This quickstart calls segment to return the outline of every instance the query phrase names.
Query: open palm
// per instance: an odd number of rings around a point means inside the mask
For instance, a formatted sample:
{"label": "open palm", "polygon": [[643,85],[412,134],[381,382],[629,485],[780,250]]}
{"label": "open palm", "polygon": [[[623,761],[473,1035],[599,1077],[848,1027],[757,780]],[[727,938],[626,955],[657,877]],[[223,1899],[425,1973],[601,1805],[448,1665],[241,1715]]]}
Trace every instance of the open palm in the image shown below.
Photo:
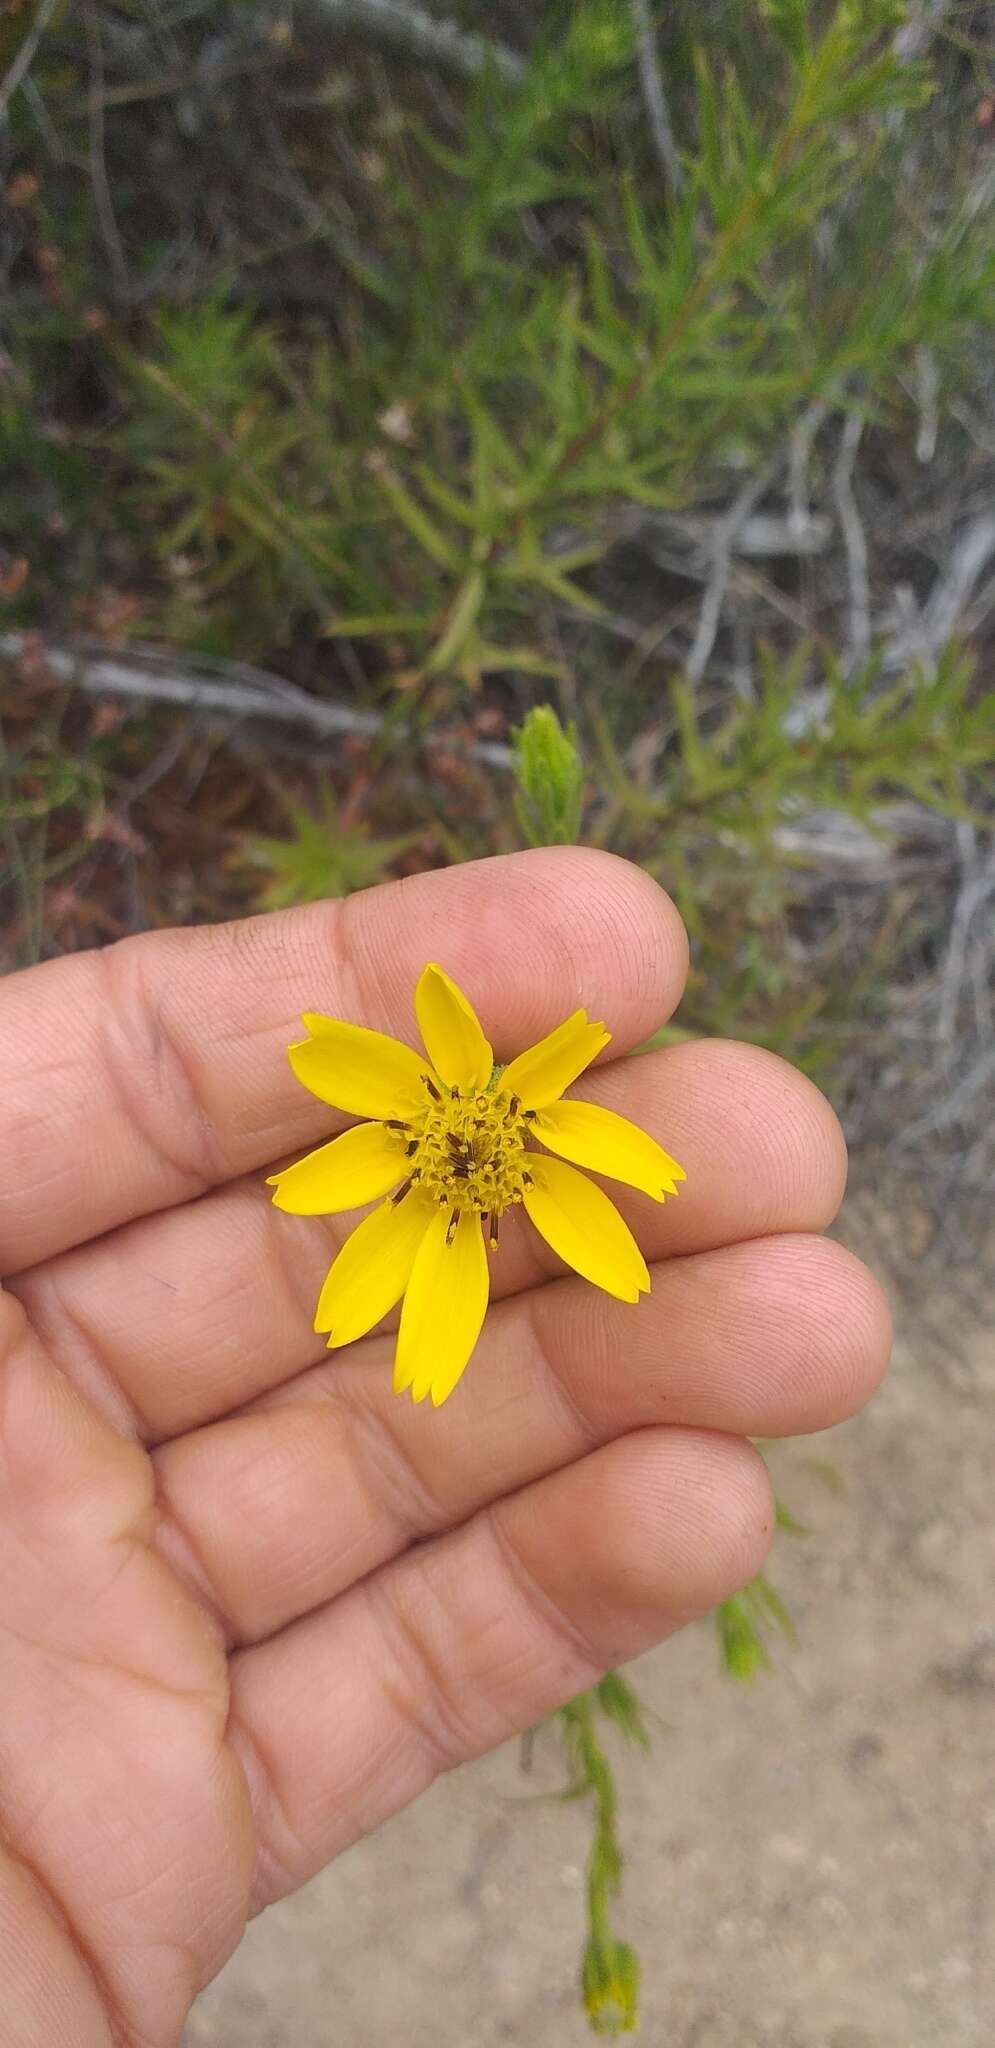
{"label": "open palm", "polygon": [[377,1334],[331,1356],[311,1327],[316,1288],[351,1219],[295,1219],[270,1206],[263,1174],[336,1129],[334,1116],[295,1084],[284,1050],[310,1008],[412,1039],[411,991],[426,959],[439,957],[469,995],[504,1059],[582,1005],[611,1027],[615,1055],[643,1042],[680,998],[687,949],[673,906],[643,874],[606,856],[558,849],[410,879],[349,900],[214,929],[148,936],[14,975],[0,990],[0,1920],[7,2048],[170,2048],[193,1998],[237,1943],[247,1915],[286,1893],[453,1765],[482,1752],[725,1596],[760,1566],[773,1523],[766,1473],[746,1438],[823,1428],[859,1404],[879,1377],[888,1347],[888,1312],[865,1269],[816,1233],[834,1216],[844,1183],[844,1148],[832,1113],[810,1085],[774,1057],[736,1043],[691,1043],[596,1067],[576,1092],[625,1113],[660,1138],[689,1174],[677,1203],[620,1198],[652,1269],[652,1294],[636,1309],[567,1276],[513,1210],[493,1270],[494,1305],[470,1367],[444,1410],[421,1409],[391,1393],[392,1337]]}

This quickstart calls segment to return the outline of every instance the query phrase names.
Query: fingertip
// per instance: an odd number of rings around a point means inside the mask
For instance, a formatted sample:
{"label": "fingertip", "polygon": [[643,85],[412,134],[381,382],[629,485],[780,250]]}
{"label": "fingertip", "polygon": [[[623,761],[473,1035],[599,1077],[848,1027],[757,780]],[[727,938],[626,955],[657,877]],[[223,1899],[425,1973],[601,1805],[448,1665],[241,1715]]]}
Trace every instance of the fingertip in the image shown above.
{"label": "fingertip", "polygon": [[[760,1046],[733,1040],[705,1039],[667,1049],[658,1055],[674,1078],[681,1073],[683,1086],[675,1087],[667,1134],[689,1163],[685,1173],[691,1195],[713,1199],[716,1155],[739,1153],[750,1182],[751,1234],[758,1235],[767,1229],[823,1230],[837,1217],[847,1178],[847,1146],[835,1111],[817,1086],[789,1062]],[[736,1190],[726,1190],[726,1200],[735,1198]]]}
{"label": "fingertip", "polygon": [[[613,1447],[625,1454],[633,1496],[639,1503],[639,1514],[628,1524],[632,1537],[642,1522],[639,1546],[650,1583],[667,1587],[683,1621],[705,1613],[736,1591],[762,1568],[775,1528],[775,1501],[766,1465],[753,1444],[731,1433],[655,1425]],[[627,1577],[636,1566],[631,1554],[620,1561]]]}
{"label": "fingertip", "polygon": [[831,1420],[840,1421],[859,1411],[877,1390],[887,1370],[893,1342],[893,1322],[891,1308],[881,1284],[863,1261],[846,1247],[834,1241],[822,1240],[818,1248],[832,1287],[831,1301],[835,1311],[826,1333],[832,1350],[834,1367],[832,1381],[836,1404]]}
{"label": "fingertip", "polygon": [[590,1453],[577,1464],[514,1497],[504,1510],[517,1552],[558,1612],[568,1617],[598,1663],[609,1664],[634,1655],[731,1595],[762,1568],[775,1526],[775,1503],[763,1460],[744,1439],[707,1430],[651,1425]]}
{"label": "fingertip", "polygon": [[389,1008],[397,1013],[430,953],[436,953],[440,920],[445,920],[447,970],[478,1013],[501,1059],[509,1059],[581,1007],[611,1030],[619,1052],[640,1042],[668,1017],[681,997],[687,970],[688,941],[679,912],[657,882],[631,862],[595,849],[554,846],[487,858],[445,871],[422,874],[354,896],[337,907],[340,931],[346,931],[349,962],[362,990],[387,990]]}

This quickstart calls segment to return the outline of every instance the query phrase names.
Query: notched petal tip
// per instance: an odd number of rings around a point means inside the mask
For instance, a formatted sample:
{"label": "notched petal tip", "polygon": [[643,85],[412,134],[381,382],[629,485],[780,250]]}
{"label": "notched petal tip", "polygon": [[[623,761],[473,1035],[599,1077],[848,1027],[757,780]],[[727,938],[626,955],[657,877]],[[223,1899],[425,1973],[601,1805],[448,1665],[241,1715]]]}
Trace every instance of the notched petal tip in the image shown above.
{"label": "notched petal tip", "polygon": [[667,1193],[676,1194],[676,1177],[684,1174],[674,1159],[642,1128],[607,1108],[584,1100],[563,1098],[541,1110],[533,1126],[535,1136],[547,1150],[585,1169],[622,1181],[660,1204]]}
{"label": "notched petal tip", "polygon": [[555,1102],[611,1041],[611,1034],[602,1024],[589,1022],[585,1010],[578,1009],[560,1025],[509,1063],[502,1074],[500,1086],[502,1094],[517,1095],[526,1109],[541,1109]]}

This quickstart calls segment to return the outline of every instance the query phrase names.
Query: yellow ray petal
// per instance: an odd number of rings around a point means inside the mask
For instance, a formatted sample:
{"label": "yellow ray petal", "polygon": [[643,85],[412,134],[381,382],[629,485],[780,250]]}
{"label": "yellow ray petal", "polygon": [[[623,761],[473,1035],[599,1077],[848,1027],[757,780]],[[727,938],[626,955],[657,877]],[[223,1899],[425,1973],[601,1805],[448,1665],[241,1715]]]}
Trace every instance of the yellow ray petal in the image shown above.
{"label": "yellow ray petal", "polygon": [[468,1093],[485,1088],[490,1079],[493,1065],[492,1049],[467,998],[440,966],[429,962],[419,978],[415,994],[415,1008],[420,1031],[430,1060],[436,1072],[449,1087]]}
{"label": "yellow ray petal", "polygon": [[403,1135],[387,1130],[381,1123],[366,1123],[353,1128],[267,1180],[275,1190],[272,1201],[278,1209],[297,1215],[328,1214],[362,1205],[384,1194],[406,1176],[407,1168]]}
{"label": "yellow ray petal", "polygon": [[513,1060],[502,1074],[500,1086],[502,1094],[517,1095],[525,1108],[541,1108],[555,1101],[590,1063],[612,1037],[602,1024],[589,1021],[585,1010],[580,1009],[552,1032]]}
{"label": "yellow ray petal", "polygon": [[573,1100],[558,1102],[539,1112],[532,1126],[536,1136],[551,1151],[576,1164],[624,1182],[662,1202],[666,1194],[677,1194],[676,1183],[687,1179],[684,1170],[649,1135],[627,1119],[598,1105]]}
{"label": "yellow ray petal", "polygon": [[447,1242],[451,1219],[448,1210],[439,1209],[431,1221],[419,1249],[404,1298],[395,1357],[394,1386],[398,1393],[411,1387],[413,1399],[420,1402],[430,1392],[434,1406],[440,1406],[456,1386],[474,1348],[486,1313],[490,1277],[479,1219],[468,1212],[462,1215],[451,1242]]}
{"label": "yellow ray petal", "polygon": [[649,1291],[649,1275],[639,1247],[613,1203],[596,1185],[572,1167],[558,1160],[529,1155],[529,1168],[535,1183],[524,1195],[524,1205],[535,1226],[557,1254],[585,1278],[623,1300],[635,1302],[641,1292]]}
{"label": "yellow ray petal", "polygon": [[368,1332],[396,1304],[407,1285],[417,1250],[436,1212],[414,1189],[396,1206],[389,1200],[367,1216],[347,1238],[329,1270],[317,1306],[314,1328],[321,1333],[329,1332],[329,1348],[337,1348]]}
{"label": "yellow ray petal", "polygon": [[310,1012],[303,1020],[311,1037],[289,1047],[288,1054],[293,1071],[302,1084],[323,1101],[358,1116],[379,1119],[404,1116],[412,1109],[425,1106],[426,1096],[421,1080],[426,1062],[411,1048],[381,1033]]}

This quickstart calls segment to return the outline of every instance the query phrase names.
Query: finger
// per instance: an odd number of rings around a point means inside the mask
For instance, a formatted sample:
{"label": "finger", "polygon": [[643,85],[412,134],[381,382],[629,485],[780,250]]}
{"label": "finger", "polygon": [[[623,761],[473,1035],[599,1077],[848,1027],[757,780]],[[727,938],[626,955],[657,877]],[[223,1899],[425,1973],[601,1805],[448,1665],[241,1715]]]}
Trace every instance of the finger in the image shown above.
{"label": "finger", "polygon": [[580,1004],[605,1017],[621,1051],[648,1035],[679,1000],[686,968],[686,939],[670,899],[642,871],[610,855],[560,847],[412,877],[347,899],[213,928],[145,935],[12,975],[0,992],[0,1098],[4,1119],[4,1172],[0,1185],[0,1271],[9,1273],[138,1215],[174,1204],[326,1135],[337,1119],[295,1081],[287,1060],[287,1043],[300,1034],[300,1011],[315,1008],[414,1042],[413,992],[425,959],[439,955],[480,1011],[500,1058],[542,1034]]}
{"label": "finger", "polygon": [[887,1307],[872,1275],[843,1248],[818,1238],[787,1235],[675,1261],[653,1270],[653,1291],[637,1312],[570,1279],[504,1302],[490,1317],[465,1398],[436,1414],[392,1398],[387,1340],[369,1340],[347,1374],[330,1360],[241,1415],[177,1439],[155,1454],[166,1553],[221,1615],[230,1641],[256,1641],[331,1598],[408,1546],[466,1520],[474,1511],[633,1429],[662,1422],[767,1438],[828,1428],[864,1403],[881,1377],[891,1340]]}
{"label": "finger", "polygon": [[[225,1649],[199,1603],[184,1593],[151,1543],[155,1519],[150,1461],[91,1411],[45,1356],[17,1304],[0,1292],[0,1631],[3,1679],[0,1767],[3,1803],[0,1849],[12,1852],[67,1933],[118,2024],[115,2041],[150,2041],[149,2024],[163,2027],[158,2039],[177,2037],[192,1996],[229,1954],[243,1923],[251,1845],[243,1780],[225,1742],[228,1701]],[[8,2033],[9,1967],[5,1952],[3,2041],[50,2043],[62,2035]],[[93,2001],[83,1994],[73,2042],[92,2042]]]}
{"label": "finger", "polygon": [[474,1517],[459,1530],[420,1547],[263,1645],[238,1653],[232,1661],[233,1717],[229,1732],[246,1771],[259,1841],[255,1904],[263,1905],[300,1885],[335,1854],[421,1792],[440,1772],[488,1750],[585,1688],[605,1669],[644,1650],[727,1595],[760,1568],[773,1526],[773,1505],[763,1463],[749,1446],[731,1437],[651,1428],[609,1446]]}
{"label": "finger", "polygon": [[[63,1364],[118,1420],[153,1441],[199,1425],[279,1383],[323,1357],[326,1341],[312,1332],[314,1308],[328,1262],[351,1219],[298,1219],[279,1214],[254,1181],[235,1186],[120,1232],[11,1282]],[[610,1186],[650,1258],[703,1250],[768,1232],[822,1229],[837,1211],[845,1174],[845,1149],[836,1119],[820,1092],[786,1063],[753,1047],[705,1040],[618,1063],[591,1077],[585,1093],[645,1125],[688,1169],[678,1197],[662,1205]],[[511,1294],[561,1268],[518,1212],[509,1212],[491,1272],[495,1294]]]}

